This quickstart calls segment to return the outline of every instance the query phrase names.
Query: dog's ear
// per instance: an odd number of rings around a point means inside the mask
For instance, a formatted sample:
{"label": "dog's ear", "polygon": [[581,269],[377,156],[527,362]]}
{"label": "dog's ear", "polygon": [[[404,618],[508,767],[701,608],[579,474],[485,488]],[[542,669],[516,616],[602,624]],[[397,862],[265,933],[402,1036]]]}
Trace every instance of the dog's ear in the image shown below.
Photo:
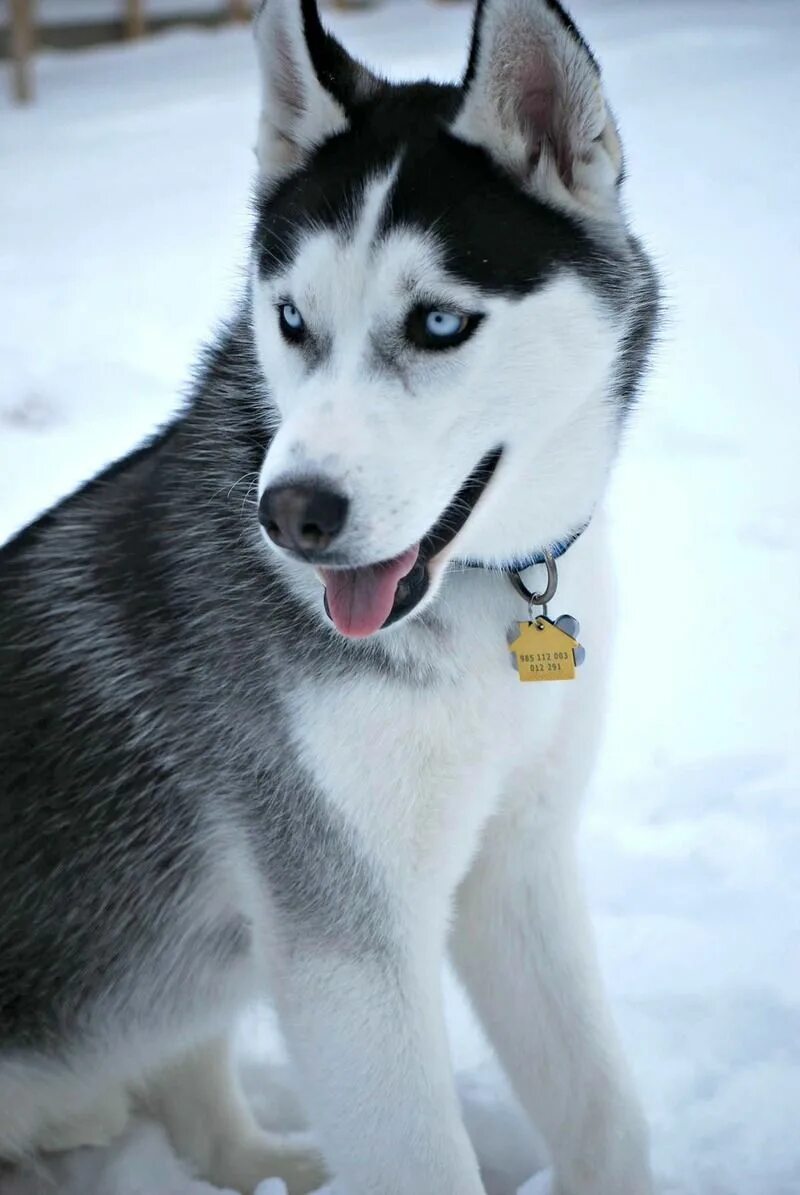
{"label": "dog's ear", "polygon": [[262,0],[256,11],[254,24],[262,86],[262,104],[257,151],[262,178],[271,182],[297,167],[310,152],[328,138],[346,127],[350,107],[368,97],[379,82],[363,67],[351,58],[321,24],[315,0]]}
{"label": "dog's ear", "polygon": [[615,200],[616,185],[623,170],[621,148],[614,122],[606,103],[597,62],[569,16],[556,0],[478,0],[469,60],[463,84],[465,98],[452,130],[462,139],[481,145],[526,187],[547,200],[604,213]]}

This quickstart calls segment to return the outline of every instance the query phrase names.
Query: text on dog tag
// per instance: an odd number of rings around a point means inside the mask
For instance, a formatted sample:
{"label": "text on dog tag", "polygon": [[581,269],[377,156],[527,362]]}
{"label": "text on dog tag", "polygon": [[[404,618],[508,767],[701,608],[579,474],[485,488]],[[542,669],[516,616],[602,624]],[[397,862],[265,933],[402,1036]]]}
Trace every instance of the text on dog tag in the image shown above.
{"label": "text on dog tag", "polygon": [[509,650],[515,654],[518,674],[521,681],[572,680],[575,676],[576,666],[582,662],[584,655],[583,649],[576,639],[543,616],[539,616],[532,622],[519,622],[519,634],[510,645]]}

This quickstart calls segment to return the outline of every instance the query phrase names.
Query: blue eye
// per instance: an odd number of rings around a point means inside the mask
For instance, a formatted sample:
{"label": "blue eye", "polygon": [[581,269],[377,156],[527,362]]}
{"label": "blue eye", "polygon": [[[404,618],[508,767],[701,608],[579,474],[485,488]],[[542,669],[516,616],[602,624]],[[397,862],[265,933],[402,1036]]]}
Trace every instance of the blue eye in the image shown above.
{"label": "blue eye", "polygon": [[432,337],[449,339],[459,335],[465,328],[468,321],[466,316],[453,312],[434,310],[427,313],[425,324],[426,331]]}
{"label": "blue eye", "polygon": [[476,330],[484,318],[483,313],[473,313],[469,314],[421,304],[411,310],[407,318],[406,327],[406,334],[412,345],[421,350],[444,350],[455,348],[465,342]]}
{"label": "blue eye", "polygon": [[305,322],[300,312],[293,304],[284,302],[279,305],[279,315],[281,331],[286,339],[295,342],[303,338],[306,330]]}

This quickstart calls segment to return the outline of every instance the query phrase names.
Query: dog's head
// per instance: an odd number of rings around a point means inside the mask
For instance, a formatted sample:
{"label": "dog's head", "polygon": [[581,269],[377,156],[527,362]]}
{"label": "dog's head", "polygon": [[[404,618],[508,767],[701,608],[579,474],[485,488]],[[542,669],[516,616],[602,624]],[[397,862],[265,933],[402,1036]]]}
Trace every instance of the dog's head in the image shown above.
{"label": "dog's head", "polygon": [[257,349],[271,397],[274,432],[260,476],[260,518],[272,547],[318,568],[326,588],[329,613],[342,634],[364,637],[420,608],[434,596],[448,563],[458,559],[505,567],[568,535],[591,517],[614,454],[621,409],[630,398],[649,334],[645,259],[627,232],[619,207],[620,145],[594,58],[556,0],[479,0],[465,78],[460,86],[388,84],[351,59],[320,23],[314,0],[266,0],[255,19],[265,98],[258,147],[261,176],[253,272],[253,316]]}

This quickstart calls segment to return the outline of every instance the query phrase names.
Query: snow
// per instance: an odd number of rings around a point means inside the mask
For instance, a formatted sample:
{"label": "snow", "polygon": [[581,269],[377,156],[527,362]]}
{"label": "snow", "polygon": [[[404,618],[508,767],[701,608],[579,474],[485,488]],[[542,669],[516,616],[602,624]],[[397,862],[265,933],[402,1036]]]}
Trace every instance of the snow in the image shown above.
{"label": "snow", "polygon": [[[800,596],[799,366],[800,226],[797,213],[799,8],[794,0],[574,0],[578,18],[602,59],[629,153],[631,213],[664,271],[670,313],[653,375],[612,487],[622,616],[606,746],[587,809],[582,851],[604,970],[653,1129],[654,1159],[662,1195],[787,1195],[800,1189],[800,892],[794,869],[800,850],[800,637],[795,612]],[[0,114],[0,539],[140,437],[173,407],[199,345],[241,286],[256,102],[254,63],[246,30],[228,28],[172,33],[139,45],[41,57],[37,106]],[[447,980],[447,999],[465,1115],[485,1168],[490,1195],[510,1195],[539,1165],[535,1148],[453,983]],[[354,52],[396,74],[452,76],[461,65],[470,13],[465,6],[393,0],[373,12],[329,15]],[[207,1195],[209,1188],[190,1182],[156,1126],[137,1123],[115,1148],[61,1158],[56,1167],[60,1195]],[[244,1074],[262,1116],[282,1121],[281,1107],[263,1102],[263,1055],[274,1047],[266,1020],[243,1035]],[[12,1183],[13,1195],[37,1191],[31,1177]]]}

